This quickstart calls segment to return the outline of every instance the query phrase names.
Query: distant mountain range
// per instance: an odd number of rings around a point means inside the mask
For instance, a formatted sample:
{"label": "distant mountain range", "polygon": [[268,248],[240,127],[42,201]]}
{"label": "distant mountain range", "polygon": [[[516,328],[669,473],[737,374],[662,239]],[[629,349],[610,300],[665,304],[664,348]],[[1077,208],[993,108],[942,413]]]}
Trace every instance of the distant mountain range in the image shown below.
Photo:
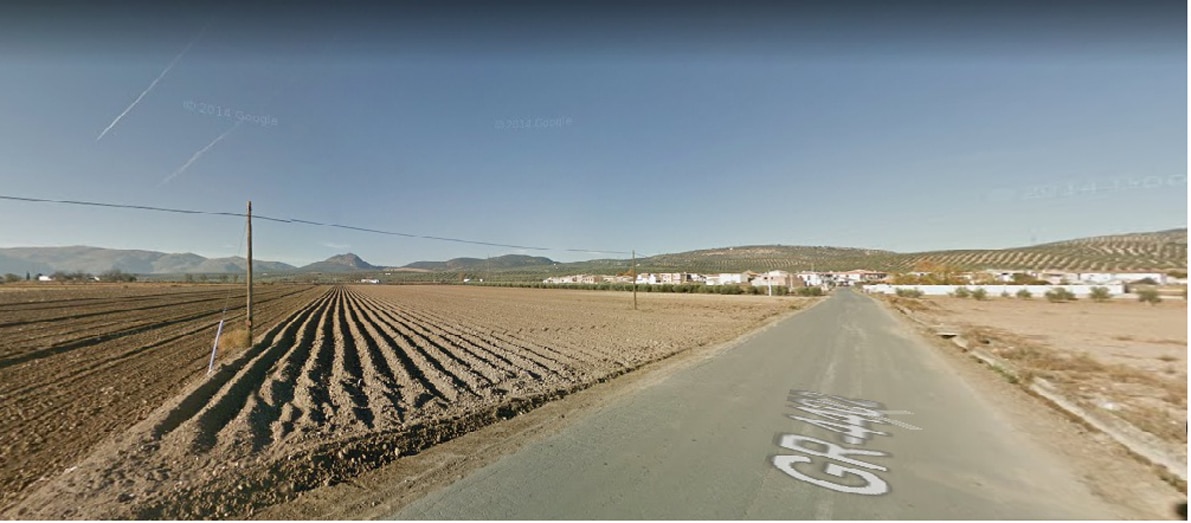
{"label": "distant mountain range", "polygon": [[[1098,271],[1187,269],[1187,228],[1150,232],[1091,237],[1009,249],[977,249],[899,253],[891,251],[840,247],[767,245],[724,247],[638,258],[638,272],[688,271],[705,273],[774,270],[838,270],[865,269],[891,271],[907,271],[923,265],[942,264],[965,270],[988,268],[1012,270],[1043,269]],[[298,268],[281,262],[254,261],[254,271],[261,273],[340,273],[389,271],[406,279],[436,281],[435,274],[487,274],[494,280],[521,279],[553,274],[620,273],[631,269],[629,259],[602,259],[564,263],[544,257],[509,255],[490,258],[457,258],[445,261],[418,261],[398,268],[372,265],[353,253],[345,253]],[[243,272],[246,259],[238,257],[209,259],[192,253],[173,254],[140,250],[119,250],[77,246],[73,247],[0,248],[0,273],[42,273],[83,271],[95,274],[114,269],[136,274],[222,273]]]}
{"label": "distant mountain range", "polygon": [[309,264],[297,269],[298,272],[329,272],[334,273],[364,271],[373,271],[382,269],[382,267],[372,265],[366,262],[358,256],[352,253],[347,253],[330,257],[326,260]]}
{"label": "distant mountain range", "polygon": [[488,259],[470,258],[466,257],[450,259],[444,262],[434,261],[421,261],[408,264],[402,267],[406,269],[416,269],[428,271],[435,271],[486,270],[491,269],[495,270],[530,267],[535,266],[552,266],[557,263],[549,258],[520,255],[505,255]]}
{"label": "distant mountain range", "polygon": [[[80,271],[96,274],[115,269],[134,274],[221,273],[243,272],[246,268],[246,259],[242,257],[207,258],[191,253],[166,253],[142,250],[122,250],[83,246],[65,247],[34,247],[0,248],[0,273],[13,273],[22,275],[26,272],[49,274],[57,271],[72,272]],[[253,267],[256,272],[278,272],[291,271],[296,268],[286,263],[254,260]]]}

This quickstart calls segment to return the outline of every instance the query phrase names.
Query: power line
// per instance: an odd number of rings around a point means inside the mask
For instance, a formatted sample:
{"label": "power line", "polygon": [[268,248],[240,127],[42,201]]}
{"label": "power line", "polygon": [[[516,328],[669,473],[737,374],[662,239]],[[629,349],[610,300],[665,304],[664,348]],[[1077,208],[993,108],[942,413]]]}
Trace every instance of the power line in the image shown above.
{"label": "power line", "polygon": [[[281,223],[310,225],[345,229],[363,232],[411,238],[422,239],[526,250],[576,252],[599,254],[632,254],[627,251],[618,251],[587,249],[554,248],[508,244],[435,236],[390,231],[332,223],[325,223],[294,218],[279,218],[254,213],[252,218]],[[240,217],[246,217],[246,213],[194,210],[162,207],[73,200],[62,200],[4,195],[0,195],[0,200],[6,200],[36,203],[45,203],[139,210],[183,214]]]}

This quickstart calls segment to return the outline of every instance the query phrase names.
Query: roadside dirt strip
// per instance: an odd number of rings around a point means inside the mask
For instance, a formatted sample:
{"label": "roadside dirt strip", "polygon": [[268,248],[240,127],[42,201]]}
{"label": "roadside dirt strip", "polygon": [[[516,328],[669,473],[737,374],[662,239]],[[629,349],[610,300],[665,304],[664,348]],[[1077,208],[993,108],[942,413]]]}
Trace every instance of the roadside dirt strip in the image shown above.
{"label": "roadside dirt strip", "polygon": [[[126,286],[82,286],[64,289],[34,289],[0,292],[0,406],[0,508],[10,505],[25,491],[79,461],[102,439],[130,428],[163,402],[177,393],[186,381],[204,373],[216,326],[225,305],[229,304],[228,319],[234,321],[243,319],[244,290],[225,286],[164,286],[139,284]],[[262,286],[255,294],[255,320],[265,329],[326,290],[308,286]]]}
{"label": "roadside dirt strip", "polygon": [[[882,300],[922,327],[924,334],[949,338],[951,343],[1070,417],[1113,438],[1143,461],[1155,465],[1158,476],[1185,490],[1187,474],[1186,311],[1184,303],[1163,309],[1139,303],[1107,303],[1053,304],[1000,300],[992,302],[966,302],[957,298],[921,300],[885,296]],[[1154,343],[1155,335],[1167,335]],[[1139,342],[1135,336],[1144,338],[1148,343]],[[1025,313],[1009,316],[1018,309]]]}
{"label": "roadside dirt strip", "polygon": [[621,293],[450,287],[335,287],[268,330],[254,347],[230,358],[208,378],[198,379],[132,429],[103,443],[87,458],[58,473],[1,516],[25,518],[238,518],[315,488],[335,484],[483,426],[497,422],[687,348],[718,342],[746,331],[775,314],[804,306],[813,300],[793,298],[686,296],[651,297],[641,311],[632,311]]}

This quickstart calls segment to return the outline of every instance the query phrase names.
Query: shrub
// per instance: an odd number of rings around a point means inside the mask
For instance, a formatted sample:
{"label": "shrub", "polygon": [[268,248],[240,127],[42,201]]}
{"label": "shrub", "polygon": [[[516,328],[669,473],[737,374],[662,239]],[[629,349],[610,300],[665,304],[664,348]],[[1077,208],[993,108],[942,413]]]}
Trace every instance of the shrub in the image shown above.
{"label": "shrub", "polygon": [[1104,302],[1110,300],[1111,296],[1108,287],[1097,286],[1099,287],[1093,287],[1090,292],[1090,297],[1093,301],[1098,302]]}
{"label": "shrub", "polygon": [[1073,293],[1065,288],[1059,287],[1047,291],[1045,294],[1046,299],[1053,303],[1057,303],[1076,300],[1076,299]]}
{"label": "shrub", "polygon": [[1016,292],[1016,297],[1019,299],[1032,299],[1032,293],[1027,289],[1022,288]]}
{"label": "shrub", "polygon": [[4,282],[9,283],[16,282],[21,280],[21,278],[18,274],[8,273],[4,275]]}
{"label": "shrub", "polygon": [[1139,301],[1153,305],[1162,302],[1161,297],[1156,289],[1142,289],[1137,292]]}
{"label": "shrub", "polygon": [[810,297],[814,297],[823,296],[823,291],[820,287],[814,286],[809,287],[802,287],[797,289],[796,294],[799,296]]}
{"label": "shrub", "polygon": [[100,275],[100,279],[103,281],[122,282],[131,282],[136,281],[136,277],[134,275],[126,273],[118,269],[115,269],[105,272]]}
{"label": "shrub", "polygon": [[979,301],[983,301],[987,299],[987,291],[983,288],[977,288],[971,292],[972,298]]}
{"label": "shrub", "polygon": [[1133,282],[1137,284],[1150,285],[1156,285],[1159,283],[1152,278],[1148,277]]}
{"label": "shrub", "polygon": [[245,349],[249,347],[250,342],[247,330],[242,328],[236,328],[222,333],[219,340],[219,349],[224,351],[236,349]]}
{"label": "shrub", "polygon": [[953,296],[959,298],[966,298],[971,296],[971,291],[965,287],[957,287],[953,293]]}
{"label": "shrub", "polygon": [[920,298],[923,296],[923,292],[919,289],[903,288],[898,288],[895,292],[897,296],[901,297],[912,298]]}
{"label": "shrub", "polygon": [[1003,298],[1009,298],[1011,297],[1010,293],[1006,290],[1005,290],[999,295]]}

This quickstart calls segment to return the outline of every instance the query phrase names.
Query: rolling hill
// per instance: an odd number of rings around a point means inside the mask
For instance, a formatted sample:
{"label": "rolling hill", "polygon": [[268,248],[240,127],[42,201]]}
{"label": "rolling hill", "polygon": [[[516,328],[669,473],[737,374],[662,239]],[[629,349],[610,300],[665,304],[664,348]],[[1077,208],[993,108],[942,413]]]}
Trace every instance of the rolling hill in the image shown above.
{"label": "rolling hill", "polygon": [[[0,273],[14,273],[22,275],[26,272],[47,274],[57,271],[73,272],[80,271],[96,274],[115,269],[134,274],[226,273],[243,271],[246,267],[246,259],[241,257],[207,258],[191,253],[166,253],[154,251],[109,249],[85,246],[64,247],[21,247],[0,249]],[[287,271],[295,268],[285,263],[255,260],[253,266],[256,271]]]}
{"label": "rolling hill", "polygon": [[[686,272],[707,273],[775,270],[800,271],[804,270],[833,271],[865,269],[895,272],[912,270],[925,262],[946,265],[962,270],[992,269],[1021,270],[1055,269],[1076,271],[1187,270],[1187,232],[1186,228],[1163,231],[1083,238],[1019,248],[954,250],[907,253],[869,249],[823,246],[758,245],[727,247],[658,255],[638,259],[638,272]],[[555,275],[580,274],[621,274],[630,270],[630,259],[603,259],[566,263],[528,263],[511,266],[486,268],[478,259],[463,258],[461,262],[420,262],[406,266],[418,268],[426,272],[396,275],[393,281],[456,281],[459,273],[488,278],[492,281],[532,281]]]}
{"label": "rolling hill", "polygon": [[495,270],[524,268],[531,267],[552,267],[557,263],[549,258],[520,255],[504,255],[488,259],[472,258],[465,257],[448,260],[444,262],[432,261],[421,261],[408,264],[400,268],[434,271],[485,270],[491,269]]}
{"label": "rolling hill", "polygon": [[[804,270],[835,271],[865,269],[895,272],[908,271],[928,262],[967,271],[976,269],[1098,271],[1162,271],[1187,269],[1187,228],[1162,231],[1089,237],[1009,249],[975,249],[901,253],[883,250],[824,246],[754,245],[706,249],[638,258],[638,272],[686,272],[707,273],[775,270],[800,271]],[[395,269],[370,264],[351,252],[298,268],[280,262],[254,261],[254,270],[277,275],[303,273],[389,273],[386,280],[415,282],[456,281],[460,276],[487,278],[491,281],[535,281],[551,275],[582,274],[621,274],[630,271],[629,259],[599,259],[561,264],[549,258],[510,254],[489,259],[457,258],[445,261],[419,261]],[[33,247],[0,249],[0,273],[49,273],[60,270],[98,273],[112,269],[137,274],[230,273],[244,271],[246,259],[238,257],[209,259],[192,253],[172,254],[141,250],[121,250],[78,246],[70,247]]]}

